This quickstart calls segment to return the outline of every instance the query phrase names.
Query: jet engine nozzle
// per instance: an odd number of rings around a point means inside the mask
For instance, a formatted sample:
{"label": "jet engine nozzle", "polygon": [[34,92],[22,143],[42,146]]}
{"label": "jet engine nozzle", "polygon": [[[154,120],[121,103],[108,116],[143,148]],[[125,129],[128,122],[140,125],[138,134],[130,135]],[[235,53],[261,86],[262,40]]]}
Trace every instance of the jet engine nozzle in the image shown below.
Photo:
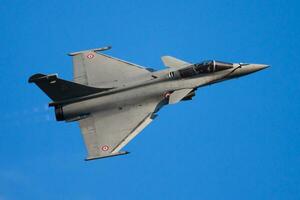
{"label": "jet engine nozzle", "polygon": [[56,106],[55,109],[55,116],[57,121],[64,121],[65,119],[63,112],[63,110],[62,106]]}

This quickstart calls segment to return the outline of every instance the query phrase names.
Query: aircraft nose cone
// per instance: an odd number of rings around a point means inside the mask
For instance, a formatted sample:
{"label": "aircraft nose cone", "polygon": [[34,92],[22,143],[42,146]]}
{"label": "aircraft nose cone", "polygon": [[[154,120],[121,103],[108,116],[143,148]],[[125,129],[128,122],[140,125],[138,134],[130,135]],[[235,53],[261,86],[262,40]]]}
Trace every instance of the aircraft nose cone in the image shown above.
{"label": "aircraft nose cone", "polygon": [[250,64],[248,65],[247,65],[243,68],[242,66],[243,71],[242,69],[243,72],[241,72],[245,75],[259,71],[265,69],[269,67],[269,65],[263,64]]}
{"label": "aircraft nose cone", "polygon": [[241,66],[240,69],[237,70],[230,76],[234,77],[238,77],[250,74],[267,68],[271,66],[264,64],[247,64],[243,65],[239,64],[237,65]]}
{"label": "aircraft nose cone", "polygon": [[263,64],[252,64],[251,69],[252,67],[253,72],[254,72],[265,69],[271,66]]}

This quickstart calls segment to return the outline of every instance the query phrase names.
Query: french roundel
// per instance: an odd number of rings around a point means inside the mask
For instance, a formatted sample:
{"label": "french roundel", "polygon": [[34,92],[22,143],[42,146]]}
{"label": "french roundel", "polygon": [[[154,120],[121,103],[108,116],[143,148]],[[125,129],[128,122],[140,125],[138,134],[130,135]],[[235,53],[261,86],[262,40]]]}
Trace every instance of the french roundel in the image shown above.
{"label": "french roundel", "polygon": [[109,149],[110,148],[106,145],[105,145],[101,147],[101,150],[104,151],[108,151]]}
{"label": "french roundel", "polygon": [[94,58],[94,54],[91,53],[86,56],[89,60],[90,59]]}

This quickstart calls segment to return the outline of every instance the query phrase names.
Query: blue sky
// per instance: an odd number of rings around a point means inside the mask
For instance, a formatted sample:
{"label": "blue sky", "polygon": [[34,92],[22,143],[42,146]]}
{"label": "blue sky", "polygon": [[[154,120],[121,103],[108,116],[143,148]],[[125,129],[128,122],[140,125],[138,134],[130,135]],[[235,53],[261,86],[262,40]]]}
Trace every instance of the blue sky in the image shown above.
{"label": "blue sky", "polygon": [[[29,199],[77,199],[195,199],[218,200],[227,199],[248,200],[252,199],[293,200],[300,199],[300,100],[300,65],[300,26],[299,1],[267,1],[232,1],[228,0],[192,1],[62,1],[26,1],[2,0],[0,6],[0,67],[1,102],[0,151],[0,200]],[[246,62],[271,64],[271,68],[249,76],[200,89],[194,100],[167,107],[160,111],[158,118],[124,149],[132,153],[125,156],[88,162],[84,161],[86,154],[78,125],[74,123],[61,123],[55,122],[52,109],[47,108],[48,98],[33,85],[27,83],[28,77],[34,73],[59,73],[60,77],[72,80],[72,61],[66,54],[73,51],[104,46],[111,44],[114,48],[107,53],[116,57],[156,69],[164,68],[159,58],[164,55],[171,55],[190,62],[196,62],[206,59],[214,59],[232,62]]]}

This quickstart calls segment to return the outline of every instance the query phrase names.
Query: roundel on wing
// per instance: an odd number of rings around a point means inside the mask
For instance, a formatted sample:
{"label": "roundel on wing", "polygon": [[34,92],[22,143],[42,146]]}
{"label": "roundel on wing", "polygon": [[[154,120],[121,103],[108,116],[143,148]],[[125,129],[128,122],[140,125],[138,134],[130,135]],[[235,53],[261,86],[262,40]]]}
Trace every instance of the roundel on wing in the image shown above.
{"label": "roundel on wing", "polygon": [[102,151],[108,151],[109,150],[109,146],[105,145],[104,144],[101,148]]}
{"label": "roundel on wing", "polygon": [[94,54],[90,53],[89,54],[88,53],[86,57],[89,59],[90,59],[94,58]]}

